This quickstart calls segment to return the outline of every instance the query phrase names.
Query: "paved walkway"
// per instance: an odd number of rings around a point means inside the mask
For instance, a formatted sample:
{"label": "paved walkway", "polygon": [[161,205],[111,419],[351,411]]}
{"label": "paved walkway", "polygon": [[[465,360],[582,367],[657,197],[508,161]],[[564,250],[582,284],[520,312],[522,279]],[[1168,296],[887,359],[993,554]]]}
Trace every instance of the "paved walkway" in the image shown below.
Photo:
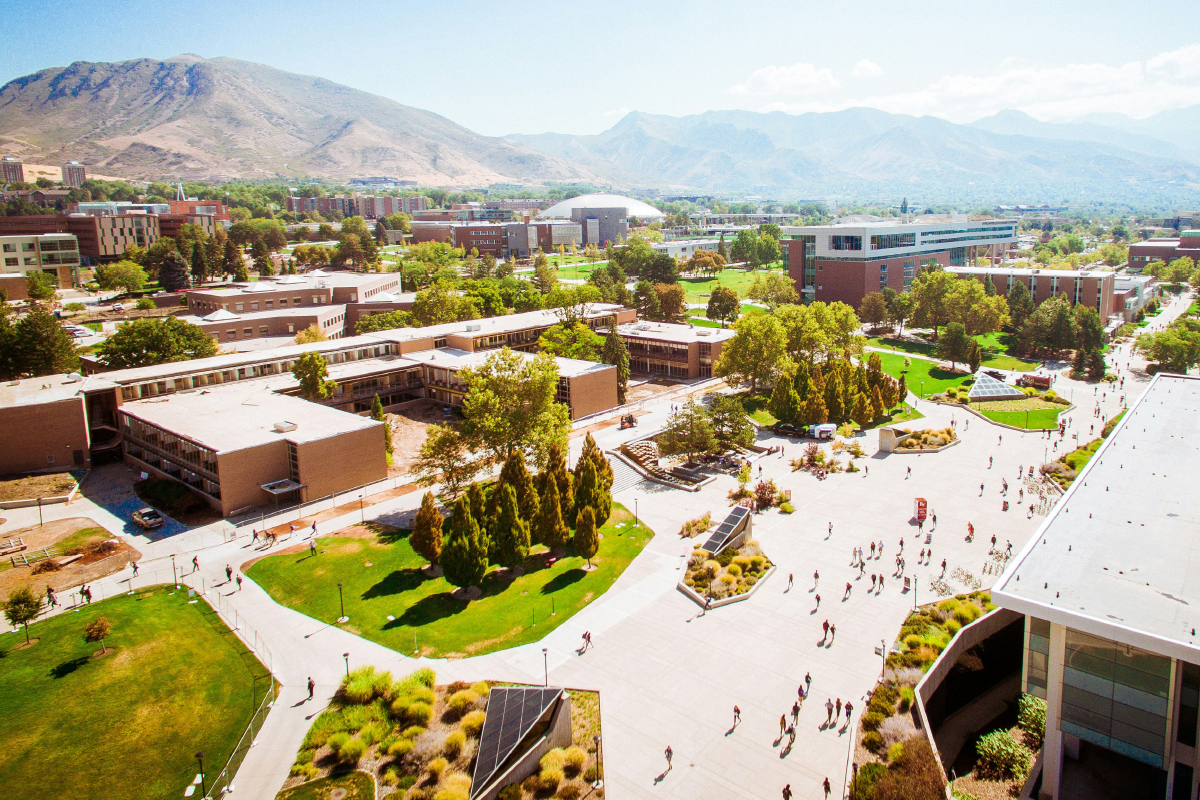
{"label": "paved walkway", "polygon": [[[723,519],[735,479],[724,475],[695,494],[642,481],[616,497],[658,533],[609,591],[539,642],[473,658],[451,661],[410,658],[276,604],[249,579],[240,591],[225,582],[224,569],[259,556],[246,535],[231,542],[219,526],[137,546],[144,551],[142,574],[162,574],[173,554],[199,557],[201,569],[182,578],[190,586],[206,590],[250,643],[260,648],[283,686],[279,700],[236,780],[238,797],[270,800],[282,784],[314,714],[326,705],[346,669],[369,663],[399,675],[427,663],[445,680],[507,679],[601,690],[607,786],[616,798],[775,798],[788,782],[798,798],[823,798],[819,783],[826,775],[840,793],[851,744],[849,732],[822,728],[825,697],[851,699],[859,711],[882,669],[873,647],[890,642],[913,604],[933,599],[928,587],[947,559],[947,575],[961,567],[990,587],[997,576],[982,574],[992,534],[1018,551],[1043,520],[1015,507],[1002,512],[1001,478],[1016,494],[1018,469],[1061,454],[1042,433],[999,429],[982,419],[909,397],[927,419],[907,423],[915,427],[946,427],[955,421],[962,443],[939,454],[878,455],[876,431],[862,437],[867,472],[835,474],[823,481],[789,468],[787,457],[799,456],[803,445],[761,433],[762,443],[783,445],[785,452],[756,461],[755,473],[793,492],[794,515],[771,511],[754,517],[755,536],[779,568],[750,600],[704,613],[675,589],[685,558],[696,542],[676,536],[683,521],[709,512]],[[1120,390],[1093,393],[1093,387],[1059,375],[1058,393],[1073,396],[1079,407],[1069,415],[1068,437],[1078,433],[1081,444],[1098,435],[1102,417],[1093,417],[1092,399],[1109,418],[1119,410]],[[593,432],[605,449],[665,424],[672,402],[648,402],[638,429],[622,431],[613,425]],[[806,671],[813,675],[812,695],[801,712],[796,744],[787,752],[777,740],[779,715],[789,710]],[[885,589],[874,593],[850,564],[851,549],[883,541],[884,555],[865,570],[886,575]],[[87,514],[116,533],[125,523],[86,501],[43,509],[51,519]],[[366,518],[391,521],[419,506],[420,492],[366,507]],[[1149,380],[1125,347],[1115,348],[1110,360],[1120,363],[1130,401]],[[922,537],[910,521],[914,496],[926,497],[939,522]],[[904,593],[893,562],[901,542],[917,592]],[[321,531],[334,531],[361,519],[358,510],[322,523]],[[0,532],[31,524],[25,508],[7,514]],[[127,590],[128,572],[98,582],[101,593]],[[1153,324],[1160,328],[1188,306],[1181,300]],[[595,647],[582,655],[577,651],[583,630],[592,631]],[[821,622],[827,619],[837,627],[836,638],[822,643]],[[303,687],[310,675],[319,686],[312,703]],[[665,774],[665,746],[674,748],[674,768]],[[733,704],[741,706],[743,723],[731,729]],[[974,543],[964,541],[968,521],[976,527]],[[929,563],[919,564],[919,551],[931,546]],[[571,442],[572,460],[583,444],[579,437]]]}

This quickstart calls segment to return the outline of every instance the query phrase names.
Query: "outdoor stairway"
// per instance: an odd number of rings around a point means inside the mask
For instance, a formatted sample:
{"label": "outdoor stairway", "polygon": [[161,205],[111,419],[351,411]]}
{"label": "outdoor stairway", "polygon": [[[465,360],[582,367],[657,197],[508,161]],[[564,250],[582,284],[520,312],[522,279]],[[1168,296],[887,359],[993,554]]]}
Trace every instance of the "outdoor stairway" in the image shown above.
{"label": "outdoor stairway", "polygon": [[613,495],[632,487],[643,481],[643,477],[622,460],[606,455],[613,470],[613,485],[610,491]]}

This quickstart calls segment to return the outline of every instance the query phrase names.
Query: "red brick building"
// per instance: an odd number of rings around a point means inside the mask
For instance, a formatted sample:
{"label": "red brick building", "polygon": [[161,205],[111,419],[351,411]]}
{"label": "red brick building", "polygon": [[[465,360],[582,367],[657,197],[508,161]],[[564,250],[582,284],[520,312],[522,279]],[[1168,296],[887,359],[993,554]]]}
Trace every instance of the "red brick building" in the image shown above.
{"label": "red brick building", "polygon": [[453,246],[463,249],[467,254],[476,248],[481,255],[490,254],[498,258],[503,255],[505,239],[502,224],[477,222],[451,225],[450,230],[451,234],[450,241]]}
{"label": "red brick building", "polygon": [[989,276],[998,293],[1007,294],[1018,281],[1025,285],[1035,303],[1040,303],[1054,296],[1066,296],[1073,305],[1082,304],[1096,310],[1102,321],[1106,321],[1115,314],[1123,313],[1123,307],[1116,306],[1114,292],[1115,272],[1092,270],[1023,269],[1001,267],[951,267],[947,271],[961,278],[973,278],[985,283]]}

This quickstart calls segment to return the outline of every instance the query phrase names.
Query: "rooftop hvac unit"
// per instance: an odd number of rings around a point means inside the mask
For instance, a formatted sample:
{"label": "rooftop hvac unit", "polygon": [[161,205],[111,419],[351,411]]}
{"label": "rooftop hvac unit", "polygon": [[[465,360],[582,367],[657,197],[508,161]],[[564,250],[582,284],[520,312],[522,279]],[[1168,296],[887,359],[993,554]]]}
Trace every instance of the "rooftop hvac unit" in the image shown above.
{"label": "rooftop hvac unit", "polygon": [[474,323],[472,324],[466,324],[465,330],[469,332],[474,331],[480,331],[482,326],[478,323]]}
{"label": "rooftop hvac unit", "polygon": [[296,423],[287,421],[282,421],[274,424],[275,431],[281,433],[294,431],[298,427]]}

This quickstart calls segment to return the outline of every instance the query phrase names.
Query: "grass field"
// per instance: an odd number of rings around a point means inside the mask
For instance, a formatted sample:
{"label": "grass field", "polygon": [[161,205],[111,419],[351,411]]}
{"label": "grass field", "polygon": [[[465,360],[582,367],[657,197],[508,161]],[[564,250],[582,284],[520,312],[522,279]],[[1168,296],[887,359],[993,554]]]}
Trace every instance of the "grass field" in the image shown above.
{"label": "grass field", "polygon": [[1031,430],[1057,429],[1059,411],[1055,409],[1039,409],[1027,412],[1019,411],[980,411],[987,418],[998,423]]}
{"label": "grass field", "polygon": [[[740,298],[745,298],[750,286],[756,276],[769,270],[748,271],[740,269],[726,269],[714,277],[689,277],[681,278],[680,282],[684,287],[686,294],[686,301],[690,303],[706,302],[713,288],[719,284],[737,291]],[[783,270],[773,270],[781,274]]]}
{"label": "grass field", "polygon": [[[970,376],[958,375],[938,367],[936,363],[920,359],[912,358],[906,376],[907,388],[922,398],[941,392],[952,386],[956,387],[963,386]],[[898,379],[904,370],[904,356],[899,354],[881,353],[883,371]]]}
{"label": "grass field", "polygon": [[[1023,359],[1007,355],[1008,349],[1014,338],[1012,334],[1004,333],[980,334],[975,337],[987,357],[981,362],[981,366],[1014,371],[1034,371],[1040,366],[1040,362]],[[873,337],[867,340],[870,346],[889,349],[894,351],[936,358],[936,345],[878,337]]]}
{"label": "grass field", "polygon": [[410,546],[407,531],[379,527],[375,534],[358,533],[320,538],[318,556],[310,557],[307,552],[275,555],[258,561],[246,572],[278,602],[331,625],[340,614],[337,582],[343,582],[348,621],[342,628],[401,652],[412,653],[418,647],[423,655],[437,658],[452,654],[476,655],[537,641],[607,590],[654,534],[646,526],[632,527],[632,514],[616,503],[611,518],[601,530],[603,537],[592,573],[581,569],[585,562],[568,546],[566,556],[548,568],[538,559],[530,558],[524,575],[513,578],[505,570],[490,569],[482,582],[480,599],[469,602],[455,599],[446,578],[427,579],[419,569],[426,563]]}
{"label": "grass field", "polygon": [[[0,694],[0,734],[6,745],[0,753],[0,785],[9,787],[5,795],[31,800],[103,796],[107,800],[178,799],[197,772],[196,751],[204,751],[206,770],[215,776],[224,765],[271,681],[268,673],[203,602],[188,605],[186,594],[158,588],[97,603],[80,612],[63,614],[32,625],[29,633],[40,640],[29,649],[14,649],[25,640],[21,632],[0,635],[0,679],[6,690]],[[101,615],[111,622],[108,656],[93,658],[100,646],[83,641],[83,627]]]}

